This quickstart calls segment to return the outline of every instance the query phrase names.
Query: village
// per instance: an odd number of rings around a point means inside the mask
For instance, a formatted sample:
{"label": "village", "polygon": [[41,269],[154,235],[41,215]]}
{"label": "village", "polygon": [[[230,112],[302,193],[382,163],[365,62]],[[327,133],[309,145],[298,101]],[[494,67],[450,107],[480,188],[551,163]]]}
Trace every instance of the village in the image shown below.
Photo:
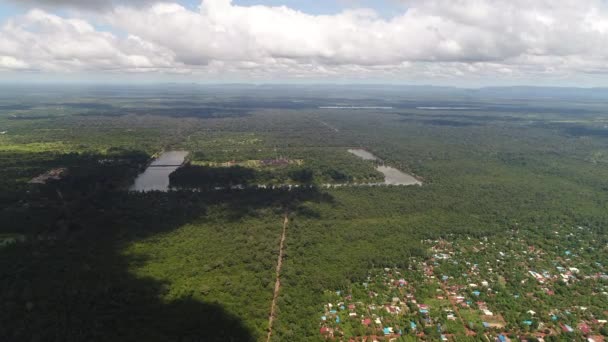
{"label": "village", "polygon": [[[325,291],[323,308],[319,316],[319,332],[326,340],[355,341],[392,341],[427,340],[455,341],[468,337],[472,340],[499,341],[575,341],[603,342],[608,332],[608,276],[602,261],[588,261],[598,250],[584,239],[584,227],[561,227],[542,239],[535,235],[514,230],[502,237],[447,240],[426,240],[422,242],[428,247],[428,257],[423,260],[412,259],[407,268],[386,268],[370,270],[366,280],[345,290]],[[562,245],[554,244],[550,240],[560,240]]]}

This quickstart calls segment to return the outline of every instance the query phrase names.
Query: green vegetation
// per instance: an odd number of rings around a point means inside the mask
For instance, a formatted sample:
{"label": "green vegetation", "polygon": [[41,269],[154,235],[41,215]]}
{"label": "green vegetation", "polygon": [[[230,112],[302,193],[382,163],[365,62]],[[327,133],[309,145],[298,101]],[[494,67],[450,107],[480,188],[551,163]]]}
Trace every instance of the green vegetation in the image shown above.
{"label": "green vegetation", "polygon": [[186,165],[178,169],[170,174],[170,183],[172,188],[182,188],[187,189],[191,188],[211,190],[217,187],[227,187],[239,185],[248,185],[255,178],[255,174],[254,170],[238,166],[216,168],[212,167],[191,165]]}
{"label": "green vegetation", "polygon": [[[0,100],[0,154],[0,301],[5,304],[0,316],[0,339],[9,341],[36,340],[265,341],[284,214],[289,217],[272,341],[316,341],[325,339],[320,319],[329,303],[345,302],[351,294],[357,319],[350,318],[348,304],[339,323],[328,326],[346,337],[380,335],[375,324],[361,326],[361,315],[371,315],[368,305],[385,305],[397,296],[404,314],[397,317],[380,309],[376,314],[403,331],[400,340],[437,340],[442,334],[460,342],[507,336],[569,341],[606,333],[607,296],[608,146],[602,102],[576,103],[483,98],[472,100],[468,97],[416,97],[393,92],[385,99],[377,92],[355,91],[337,99],[319,92],[304,93],[298,108],[287,94],[233,97],[227,89],[164,94],[160,89],[107,89],[103,91],[70,90],[42,97],[5,93]],[[178,191],[135,193],[126,189],[159,151],[190,150],[189,162],[170,176],[171,185]],[[325,183],[374,183],[383,179],[372,164],[346,152],[353,147],[365,147],[390,165],[422,178],[424,186],[360,186],[326,188]],[[318,106],[362,100],[373,96],[384,100],[393,110],[327,110]],[[481,109],[452,111],[415,109],[437,103],[445,100]],[[56,168],[66,168],[66,174],[45,184],[29,184],[30,179]],[[387,268],[409,283],[402,290],[386,285]],[[430,307],[428,326],[407,295]],[[463,296],[456,319],[449,318],[455,296]],[[363,284],[373,282],[378,297],[371,298]],[[270,185],[312,185],[288,190]],[[573,327],[573,333],[563,333],[560,323]],[[484,316],[484,307],[496,314],[494,320]],[[529,271],[537,272],[547,279],[540,283]],[[268,187],[233,188],[248,184]],[[485,329],[483,322],[497,325]]]}

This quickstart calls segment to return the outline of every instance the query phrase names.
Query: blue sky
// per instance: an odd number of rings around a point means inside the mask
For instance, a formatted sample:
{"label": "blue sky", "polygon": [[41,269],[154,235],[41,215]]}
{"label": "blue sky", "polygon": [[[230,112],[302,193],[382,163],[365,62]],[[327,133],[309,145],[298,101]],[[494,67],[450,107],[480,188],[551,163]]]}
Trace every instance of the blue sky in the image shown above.
{"label": "blue sky", "polygon": [[[233,3],[237,5],[248,6],[257,5],[280,6],[286,6],[311,14],[334,14],[349,8],[370,8],[375,10],[380,15],[387,17],[393,16],[402,12],[405,7],[396,0],[325,0],[318,1],[311,0],[234,0]],[[19,1],[14,1],[0,0],[0,21],[4,20],[9,17],[22,14],[28,9],[28,6],[19,5]],[[200,0],[181,0],[177,2],[193,10],[197,8],[201,2]]]}
{"label": "blue sky", "polygon": [[[278,0],[264,1],[248,0],[238,0],[233,3],[250,6],[259,4],[276,6],[285,5],[291,8],[298,9],[304,12],[312,14],[335,14],[345,9],[358,7],[374,9],[379,14],[386,17],[395,15],[401,13],[405,7],[396,1],[384,0],[328,0],[321,1],[291,0],[284,1]],[[198,1],[189,1],[195,3]]]}
{"label": "blue sky", "polygon": [[6,20],[6,18],[16,15],[23,12],[23,9],[19,9],[16,5],[12,3],[0,2],[0,21],[2,21]]}

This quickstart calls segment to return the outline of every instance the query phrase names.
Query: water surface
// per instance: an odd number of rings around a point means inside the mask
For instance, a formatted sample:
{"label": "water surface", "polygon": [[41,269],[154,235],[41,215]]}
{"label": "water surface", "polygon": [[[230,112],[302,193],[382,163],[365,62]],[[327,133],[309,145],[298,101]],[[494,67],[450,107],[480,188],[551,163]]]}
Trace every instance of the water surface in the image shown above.
{"label": "water surface", "polygon": [[366,150],[362,149],[348,149],[348,152],[353,154],[359,157],[364,160],[378,160],[378,158],[374,155]]}
{"label": "water surface", "polygon": [[384,184],[391,185],[421,185],[422,183],[412,176],[397,169],[389,166],[376,166],[378,171],[384,174],[385,178]]}
{"label": "water surface", "polygon": [[163,153],[148,166],[146,170],[135,179],[134,183],[130,188],[131,191],[169,191],[169,175],[179,167],[184,161],[189,152],[185,151],[169,151]]}
{"label": "water surface", "polygon": [[181,165],[184,161],[189,152],[186,151],[168,151],[164,152],[149,165],[152,166],[160,166],[158,165],[172,166]]}
{"label": "water surface", "polygon": [[[377,184],[392,185],[421,185],[421,182],[411,175],[403,172],[393,167],[384,165],[378,165],[375,169],[383,174],[385,179],[383,183],[379,183]],[[350,149],[347,151],[365,160],[378,161],[383,161],[370,152],[366,150],[362,149]]]}

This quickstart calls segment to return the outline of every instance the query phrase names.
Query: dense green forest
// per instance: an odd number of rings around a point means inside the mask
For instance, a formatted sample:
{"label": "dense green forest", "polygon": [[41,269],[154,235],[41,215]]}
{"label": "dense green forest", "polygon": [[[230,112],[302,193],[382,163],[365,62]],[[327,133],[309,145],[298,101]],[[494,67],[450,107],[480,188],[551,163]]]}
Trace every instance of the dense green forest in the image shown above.
{"label": "dense green forest", "polygon": [[[0,262],[0,339],[10,341],[108,341],[223,341],[266,340],[284,217],[288,218],[278,296],[271,341],[315,341],[330,338],[320,333],[324,305],[335,291],[359,293],[369,275],[385,268],[398,269],[410,283],[408,290],[431,306],[432,328],[406,331],[400,340],[434,340],[447,333],[453,340],[482,340],[499,334],[570,341],[607,333],[606,327],[596,321],[606,319],[608,281],[605,277],[608,264],[608,138],[604,102],[555,103],[533,98],[527,100],[451,95],[441,99],[391,91],[389,98],[377,92],[305,93],[299,108],[293,105],[294,94],[234,96],[224,89],[176,92],[110,88],[50,93],[45,96],[0,94]],[[188,162],[169,176],[173,191],[129,192],[133,180],[163,151],[188,150]],[[423,186],[354,186],[359,183],[374,183],[382,179],[373,162],[361,160],[346,151],[354,147],[367,149],[391,166],[419,177]],[[474,302],[460,313],[464,324],[454,324],[438,311],[452,307],[448,300],[436,299],[444,284]],[[323,105],[377,100],[394,107],[384,110],[318,109]],[[330,327],[344,336],[382,335],[382,331],[359,329],[359,318]],[[502,328],[483,328],[478,301],[483,301],[505,321]],[[472,279],[499,284],[478,295],[463,287]],[[60,167],[66,173],[43,184],[31,184],[33,178]],[[480,109],[473,110],[423,110],[443,101]],[[298,188],[230,188],[246,184],[311,185]],[[560,280],[556,266],[579,270],[567,284]],[[529,271],[552,273],[551,280],[539,285]],[[435,241],[444,240],[452,244],[438,252]],[[450,261],[435,259],[434,254],[450,252]],[[562,333],[560,323],[575,327],[574,333]],[[410,318],[403,317],[396,327],[409,326]],[[581,332],[578,325],[586,322],[592,332]],[[353,186],[325,187],[328,182]],[[552,322],[551,314],[565,318]],[[471,264],[482,265],[472,273]]]}

